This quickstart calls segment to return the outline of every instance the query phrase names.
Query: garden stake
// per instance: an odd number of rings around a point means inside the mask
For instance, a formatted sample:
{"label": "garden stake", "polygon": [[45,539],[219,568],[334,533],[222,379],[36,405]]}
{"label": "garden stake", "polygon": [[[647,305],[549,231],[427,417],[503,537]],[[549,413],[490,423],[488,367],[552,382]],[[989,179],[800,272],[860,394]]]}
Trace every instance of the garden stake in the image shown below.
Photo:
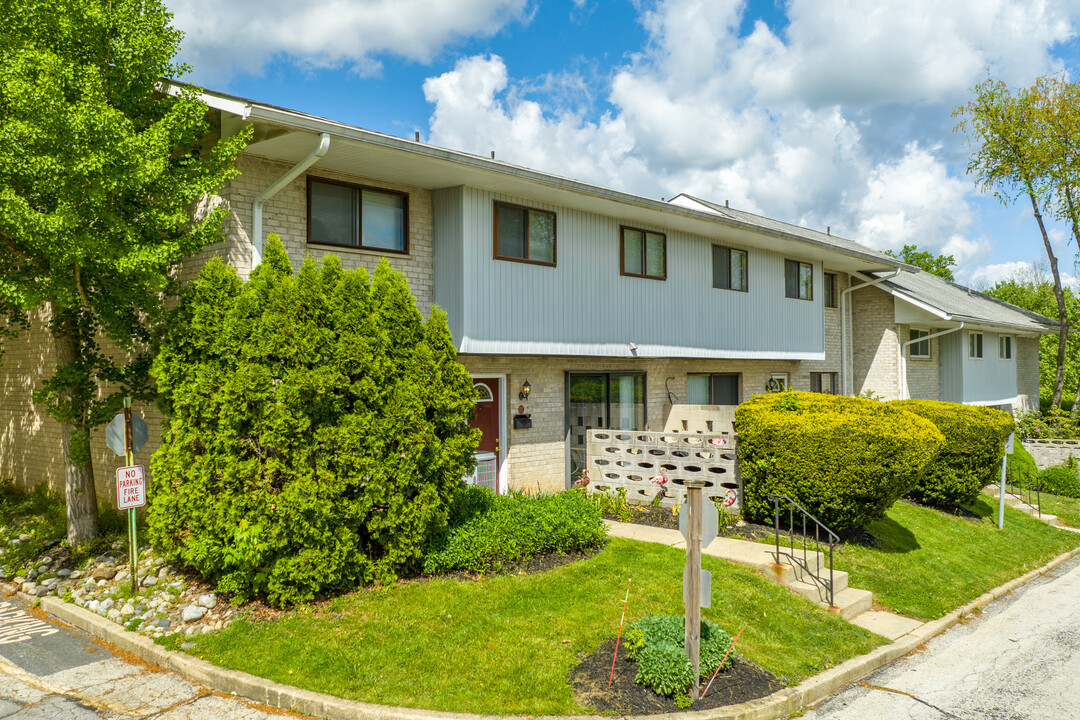
{"label": "garden stake", "polygon": [[713,681],[718,674],[724,663],[734,648],[738,640],[746,626],[746,624],[744,624],[735,637],[729,649],[725,654],[705,689],[701,694],[700,698],[703,698],[710,688]]}
{"label": "garden stake", "polygon": [[609,679],[608,689],[610,689],[613,679],[614,669],[621,637],[621,630],[623,625],[630,587],[632,578],[628,578],[628,584],[626,594],[624,598],[624,605],[620,622],[615,651],[612,664],[611,672]]}

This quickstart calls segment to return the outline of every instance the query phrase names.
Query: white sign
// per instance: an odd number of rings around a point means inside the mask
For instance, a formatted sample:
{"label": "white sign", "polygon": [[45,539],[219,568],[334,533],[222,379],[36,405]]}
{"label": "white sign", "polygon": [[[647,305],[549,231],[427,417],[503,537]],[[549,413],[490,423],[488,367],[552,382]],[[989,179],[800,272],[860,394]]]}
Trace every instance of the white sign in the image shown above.
{"label": "white sign", "polygon": [[140,466],[120,467],[116,470],[117,486],[117,506],[120,510],[146,506],[146,494],[144,476],[144,466]]}

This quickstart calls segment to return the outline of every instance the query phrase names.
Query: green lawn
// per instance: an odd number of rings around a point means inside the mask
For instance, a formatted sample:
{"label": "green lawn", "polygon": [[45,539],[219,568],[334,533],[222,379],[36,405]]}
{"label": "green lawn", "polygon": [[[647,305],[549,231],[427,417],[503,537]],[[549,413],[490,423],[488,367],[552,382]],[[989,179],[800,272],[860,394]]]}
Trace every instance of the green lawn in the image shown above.
{"label": "green lawn", "polygon": [[[604,551],[590,559],[535,575],[490,577],[477,582],[446,579],[405,583],[386,589],[361,591],[331,601],[315,609],[299,609],[276,621],[255,624],[240,621],[223,633],[198,637],[192,653],[222,665],[312,690],[368,702],[451,711],[504,714],[575,714],[589,711],[575,703],[567,675],[583,656],[616,635],[628,574],[633,580],[626,623],[648,614],[681,614],[682,550],[613,538]],[[879,645],[885,640],[847,623],[748,570],[706,557],[703,566],[712,572],[712,607],[702,612],[733,634],[747,622],[738,651],[791,684]]]}
{"label": "green lawn", "polygon": [[1080,528],[1080,499],[1061,496],[1045,493],[1041,493],[1041,504],[1042,512],[1054,515],[1065,525],[1076,528]]}
{"label": "green lawn", "polygon": [[1000,532],[996,526],[996,501],[982,495],[971,509],[978,518],[958,516],[902,501],[890,508],[885,518],[872,524],[868,529],[878,542],[873,548],[850,543],[842,545],[836,557],[837,568],[848,572],[850,586],[873,591],[876,602],[897,613],[925,620],[936,619],[989,590],[1044,564],[1055,556],[1080,544],[1080,535],[1054,528],[1011,508],[1006,507],[1005,526]]}

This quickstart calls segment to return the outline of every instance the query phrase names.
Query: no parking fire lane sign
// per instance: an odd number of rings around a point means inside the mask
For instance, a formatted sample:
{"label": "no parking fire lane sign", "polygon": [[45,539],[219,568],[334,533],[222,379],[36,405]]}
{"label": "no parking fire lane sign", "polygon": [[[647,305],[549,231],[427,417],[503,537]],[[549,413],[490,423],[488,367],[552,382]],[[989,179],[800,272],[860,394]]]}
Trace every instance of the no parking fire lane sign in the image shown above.
{"label": "no parking fire lane sign", "polygon": [[146,506],[146,495],[144,477],[144,466],[119,467],[116,472],[117,482],[117,504],[119,510]]}

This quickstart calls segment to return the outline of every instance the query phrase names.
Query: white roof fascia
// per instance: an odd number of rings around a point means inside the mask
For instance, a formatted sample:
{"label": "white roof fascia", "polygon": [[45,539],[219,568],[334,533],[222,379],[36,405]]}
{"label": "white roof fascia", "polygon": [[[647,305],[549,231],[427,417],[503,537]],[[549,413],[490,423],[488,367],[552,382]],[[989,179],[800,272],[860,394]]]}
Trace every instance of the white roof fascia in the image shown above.
{"label": "white roof fascia", "polygon": [[946,321],[953,320],[954,317],[940,309],[916,298],[900,291],[893,287],[882,284],[878,284],[877,287],[899,299]]}
{"label": "white roof fascia", "polygon": [[[238,114],[247,113],[244,118],[308,131],[316,134],[331,132],[346,140],[353,140],[468,167],[498,175],[507,176],[569,192],[618,203],[632,205],[666,215],[680,215],[812,247],[839,255],[910,271],[915,269],[899,260],[883,259],[879,254],[871,251],[864,253],[726,217],[711,209],[704,210],[676,205],[663,201],[623,192],[462,152],[428,145],[289,110],[238,99],[203,90],[200,94],[209,107]],[[182,86],[169,85],[168,92],[178,94]]]}

